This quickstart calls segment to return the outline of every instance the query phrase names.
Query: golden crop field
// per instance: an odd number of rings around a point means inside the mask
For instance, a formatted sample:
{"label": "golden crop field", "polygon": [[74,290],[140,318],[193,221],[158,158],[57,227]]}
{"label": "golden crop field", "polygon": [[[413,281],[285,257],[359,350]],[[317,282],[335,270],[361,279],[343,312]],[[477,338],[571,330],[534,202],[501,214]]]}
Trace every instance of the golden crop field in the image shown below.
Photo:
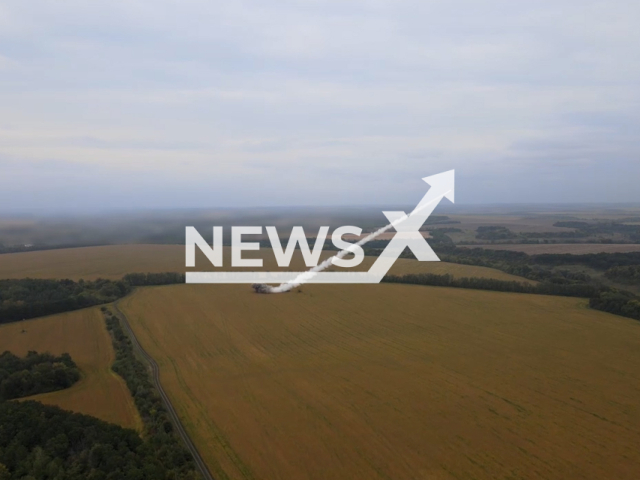
{"label": "golden crop field", "polygon": [[120,302],[143,346],[160,363],[162,383],[216,479],[563,479],[637,479],[640,467],[640,323],[589,309],[581,299],[391,284],[372,285],[306,285],[299,294],[257,295],[244,285],[182,285],[141,289]]}
{"label": "golden crop field", "polygon": [[[87,247],[68,249],[48,250],[0,255],[0,278],[48,278],[93,279],[100,278],[119,279],[127,273],[165,272],[170,271],[181,272],[185,271],[185,247],[180,245],[119,245],[115,246]],[[491,268],[451,264],[443,262],[420,262],[408,259],[398,259],[389,273],[395,274],[422,273],[451,274],[455,276],[482,277],[506,280],[527,281],[521,278]],[[302,271],[307,269],[298,250],[294,255],[290,270]],[[272,254],[264,250],[264,269],[279,270]],[[196,266],[201,270],[211,270],[212,266],[198,250]],[[376,258],[366,256],[364,261],[357,269],[361,270],[369,268]],[[225,248],[224,264],[227,270],[230,263],[230,250]],[[322,258],[336,253],[325,251]],[[251,253],[259,252],[246,252],[246,257],[250,258]]]}
{"label": "golden crop field", "polygon": [[29,398],[48,404],[56,405],[62,408],[89,415],[130,428],[141,430],[142,424],[128,389],[122,378],[113,373],[110,368],[116,356],[99,307],[71,312],[26,321],[0,325],[0,352],[8,350],[19,356],[24,356],[30,350],[59,354],[68,352],[81,370],[83,375],[80,381],[68,389],[34,396]]}

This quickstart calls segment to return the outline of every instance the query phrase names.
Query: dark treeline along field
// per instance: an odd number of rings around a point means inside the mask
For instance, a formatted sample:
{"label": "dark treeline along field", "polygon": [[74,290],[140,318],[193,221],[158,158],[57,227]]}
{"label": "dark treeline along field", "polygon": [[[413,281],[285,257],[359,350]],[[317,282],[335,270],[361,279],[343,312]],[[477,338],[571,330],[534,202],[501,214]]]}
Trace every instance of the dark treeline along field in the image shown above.
{"label": "dark treeline along field", "polygon": [[80,280],[76,281],[66,279],[60,280],[38,279],[14,279],[0,280],[0,324],[78,309],[111,302],[128,294],[133,287],[147,285],[158,285],[178,283],[184,282],[184,274],[168,272],[169,273],[127,274],[119,281],[100,279],[93,281]]}
{"label": "dark treeline along field", "polygon": [[590,298],[596,296],[600,293],[599,288],[593,285],[580,283],[572,284],[566,284],[542,283],[532,284],[515,281],[509,281],[486,278],[470,277],[455,278],[449,274],[435,274],[421,273],[423,274],[388,275],[383,278],[384,283],[403,283],[473,289],[520,293]]}
{"label": "dark treeline along field", "polygon": [[195,469],[194,461],[177,436],[145,368],[134,356],[129,339],[124,334],[116,319],[103,307],[116,352],[116,360],[112,369],[124,378],[134,398],[144,424],[142,438],[137,432],[84,415],[74,413],[32,401],[15,402],[7,400],[68,388],[80,378],[80,372],[68,353],[56,356],[46,353],[29,352],[23,359],[5,351],[0,357],[0,480],[118,480],[122,479],[193,480],[201,478]]}
{"label": "dark treeline along field", "polygon": [[62,244],[52,245],[42,244],[34,245],[30,244],[26,245],[14,245],[6,246],[0,243],[0,254],[17,253],[45,250],[56,250],[70,248],[89,247],[107,245],[104,243],[72,243],[68,244]]}
{"label": "dark treeline along field", "polygon": [[[583,254],[547,254],[529,255],[524,252],[457,247],[446,234],[447,228],[431,230],[432,237],[429,242],[442,261],[493,268],[542,283],[535,288],[521,283],[476,278],[468,279],[453,279],[446,275],[424,275],[386,276],[385,281],[466,288],[473,288],[511,292],[572,296],[588,298],[590,307],[596,309],[640,320],[640,298],[629,291],[605,285],[585,272],[561,267],[580,266],[602,271],[607,278],[614,279],[625,278],[629,284],[637,282],[637,274],[640,270],[640,252]],[[366,254],[378,256],[389,241],[373,241],[364,246]],[[400,257],[406,258],[415,258],[407,248]]]}
{"label": "dark treeline along field", "polygon": [[615,266],[610,268],[606,271],[604,275],[611,280],[614,281],[631,285],[640,285],[640,265],[629,265],[625,266]]}
{"label": "dark treeline along field", "polygon": [[[582,255],[564,254],[547,254],[529,255],[524,252],[456,247],[446,233],[456,227],[432,228],[430,243],[442,261],[493,268],[542,283],[534,289],[527,286],[517,287],[503,283],[494,283],[481,279],[470,279],[463,283],[449,279],[426,276],[419,279],[408,277],[406,281],[424,284],[458,286],[464,288],[474,288],[569,296],[578,296],[589,298],[591,307],[640,320],[640,298],[629,292],[605,285],[585,272],[563,267],[581,266],[604,272],[605,278],[631,284],[637,283],[640,269],[640,252],[586,254]],[[127,274],[120,281],[104,280],[88,281],[19,279],[15,280],[0,280],[0,324],[110,302],[127,294],[136,286],[184,283],[184,274],[171,272],[153,274],[137,273]],[[379,255],[389,240],[374,240],[364,246],[367,255]],[[407,248],[401,256],[405,258],[415,258]]]}
{"label": "dark treeline along field", "polygon": [[109,310],[103,307],[107,328],[111,335],[116,355],[116,360],[112,369],[124,379],[134,399],[135,404],[144,424],[144,440],[162,462],[167,471],[176,474],[175,478],[195,478],[195,464],[191,455],[185,447],[175,431],[165,407],[151,380],[149,371],[135,355],[131,342],[124,332],[118,318]]}
{"label": "dark treeline along field", "polygon": [[15,402],[0,402],[0,480],[147,480],[194,480],[200,477],[189,467],[186,459],[184,468],[168,468],[167,459],[159,454],[154,443],[140,437],[136,432],[92,417],[67,411],[33,401]]}
{"label": "dark treeline along field", "polygon": [[514,232],[504,226],[479,226],[476,230],[476,242],[469,241],[460,242],[460,245],[469,245],[488,242],[495,243],[581,243],[585,242],[592,243],[640,243],[640,225],[624,223],[636,220],[636,216],[615,221],[599,221],[595,222],[573,221],[560,221],[553,224],[554,227],[561,227],[575,229],[571,231]]}
{"label": "dark treeline along field", "polygon": [[24,397],[64,389],[69,387],[79,380],[81,376],[76,364],[67,353],[57,356],[47,353],[38,353],[34,351],[29,351],[25,358],[21,358],[7,351],[0,355],[0,401]]}
{"label": "dark treeline along field", "polygon": [[441,259],[450,262],[482,266],[494,268],[529,279],[541,282],[550,294],[564,295],[563,290],[568,286],[579,289],[584,287],[586,293],[588,286],[594,289],[590,294],[584,296],[589,299],[592,308],[640,320],[640,298],[632,293],[624,290],[604,285],[584,272],[558,268],[558,267],[581,266],[604,272],[605,277],[610,277],[621,269],[625,272],[634,270],[640,263],[640,252],[618,253],[604,253],[577,255],[571,254],[547,254],[531,255],[521,252],[498,250],[460,248],[440,243],[437,249]]}
{"label": "dark treeline along field", "polygon": [[454,278],[450,275],[424,274],[407,274],[401,276],[389,275],[384,277],[383,281],[390,283],[403,283],[434,286],[441,286],[459,288],[466,288],[506,292],[564,296],[589,298],[589,307],[599,310],[635,319],[640,321],[640,298],[629,292],[605,287],[582,283],[561,284],[544,282],[533,285],[515,281],[505,281],[493,279],[477,278]]}
{"label": "dark treeline along field", "polygon": [[479,226],[476,230],[476,239],[483,240],[493,241],[500,240],[513,239],[519,236],[506,227],[502,226]]}

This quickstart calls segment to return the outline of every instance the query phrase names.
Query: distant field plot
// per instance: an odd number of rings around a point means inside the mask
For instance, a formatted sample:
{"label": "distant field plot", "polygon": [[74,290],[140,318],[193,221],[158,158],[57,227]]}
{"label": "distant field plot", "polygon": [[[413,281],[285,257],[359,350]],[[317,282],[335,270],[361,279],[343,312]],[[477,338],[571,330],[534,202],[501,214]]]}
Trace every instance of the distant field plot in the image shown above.
{"label": "distant field plot", "polygon": [[139,272],[151,272],[180,271],[184,270],[184,247],[173,245],[118,245],[113,246],[85,247],[4,254],[0,256],[0,278],[57,278],[84,279],[91,280],[99,278],[118,279],[128,273]]}
{"label": "distant field plot", "polygon": [[23,357],[29,350],[59,354],[68,352],[81,370],[84,377],[69,389],[35,396],[29,398],[66,409],[90,415],[130,428],[141,429],[141,422],[134,405],[133,400],[123,380],[109,369],[115,358],[110,337],[106,329],[101,313],[98,308],[93,308],[9,324],[0,325],[0,352],[7,350]]}
{"label": "distant field plot", "polygon": [[472,245],[467,248],[482,248],[496,250],[503,250],[518,251],[526,253],[530,255],[541,254],[579,254],[602,253],[617,253],[636,252],[640,251],[640,244],[574,244],[511,244],[513,245],[505,244],[501,245],[497,244],[477,245]]}
{"label": "distant field plot", "polygon": [[[0,255],[0,278],[57,278],[84,279],[90,280],[99,278],[118,279],[128,273],[165,272],[170,271],[185,272],[185,247],[180,245],[121,245],[115,246],[89,247],[7,254]],[[399,259],[390,272],[394,274],[417,273],[450,273],[455,276],[473,276],[506,280],[527,280],[489,268],[451,264],[440,262],[419,262],[407,259]],[[279,269],[272,254],[266,251],[261,252],[264,256],[264,269],[275,270]],[[294,255],[290,270],[302,271],[307,269],[298,250]],[[197,267],[203,270],[211,270],[212,266],[198,250]],[[368,269],[376,259],[367,256],[358,269]],[[230,263],[229,249],[225,249],[224,265],[229,269]],[[322,258],[335,254],[336,252],[325,251]],[[246,252],[247,259],[255,252]]]}
{"label": "distant field plot", "polygon": [[402,285],[375,285],[307,285],[298,293],[259,295],[240,285],[183,285],[141,289],[120,303],[145,349],[159,362],[162,382],[216,478],[245,479],[538,479],[637,479],[640,466],[640,323],[589,309],[581,299]]}

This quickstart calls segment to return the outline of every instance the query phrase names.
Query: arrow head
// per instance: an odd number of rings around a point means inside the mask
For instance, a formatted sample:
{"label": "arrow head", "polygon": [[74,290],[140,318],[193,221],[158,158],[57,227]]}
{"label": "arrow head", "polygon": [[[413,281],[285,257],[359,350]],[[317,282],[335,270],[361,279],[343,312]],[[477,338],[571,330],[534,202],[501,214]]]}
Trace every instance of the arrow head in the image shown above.
{"label": "arrow head", "polygon": [[442,194],[454,204],[455,182],[454,174],[455,170],[449,170],[449,171],[423,178],[424,181],[432,187],[437,194]]}

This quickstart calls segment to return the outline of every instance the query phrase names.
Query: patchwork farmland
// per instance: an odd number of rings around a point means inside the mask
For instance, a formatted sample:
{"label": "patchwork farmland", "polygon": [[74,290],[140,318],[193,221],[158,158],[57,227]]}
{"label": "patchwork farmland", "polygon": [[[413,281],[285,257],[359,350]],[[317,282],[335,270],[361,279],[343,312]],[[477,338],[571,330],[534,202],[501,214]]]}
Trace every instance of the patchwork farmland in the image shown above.
{"label": "patchwork farmland", "polygon": [[[175,245],[117,245],[40,251],[6,254],[0,255],[0,278],[61,278],[93,280],[99,278],[118,280],[128,273],[151,272],[155,273],[172,271],[177,272],[185,272],[185,246]],[[442,274],[449,273],[456,277],[476,277],[522,281],[527,280],[494,269],[441,262],[420,262],[409,259],[398,259],[390,271],[391,274],[426,273]],[[307,269],[299,251],[295,251],[290,268],[281,270],[292,270],[303,271]],[[211,270],[212,266],[198,249],[196,260],[196,269]],[[264,269],[279,270],[272,254],[264,252]],[[376,259],[373,257],[367,257],[357,269],[366,271]],[[224,266],[230,267],[230,250],[226,248],[224,254]],[[258,252],[245,252],[248,258]],[[322,258],[332,255],[328,250]]]}
{"label": "patchwork farmland", "polygon": [[83,376],[79,382],[67,389],[34,396],[29,398],[43,403],[86,414],[126,427],[141,430],[141,422],[131,396],[123,380],[110,370],[115,357],[111,341],[99,308],[92,308],[19,322],[0,325],[0,352],[8,350],[17,355],[24,356],[31,350],[56,354],[69,353],[80,369]]}

